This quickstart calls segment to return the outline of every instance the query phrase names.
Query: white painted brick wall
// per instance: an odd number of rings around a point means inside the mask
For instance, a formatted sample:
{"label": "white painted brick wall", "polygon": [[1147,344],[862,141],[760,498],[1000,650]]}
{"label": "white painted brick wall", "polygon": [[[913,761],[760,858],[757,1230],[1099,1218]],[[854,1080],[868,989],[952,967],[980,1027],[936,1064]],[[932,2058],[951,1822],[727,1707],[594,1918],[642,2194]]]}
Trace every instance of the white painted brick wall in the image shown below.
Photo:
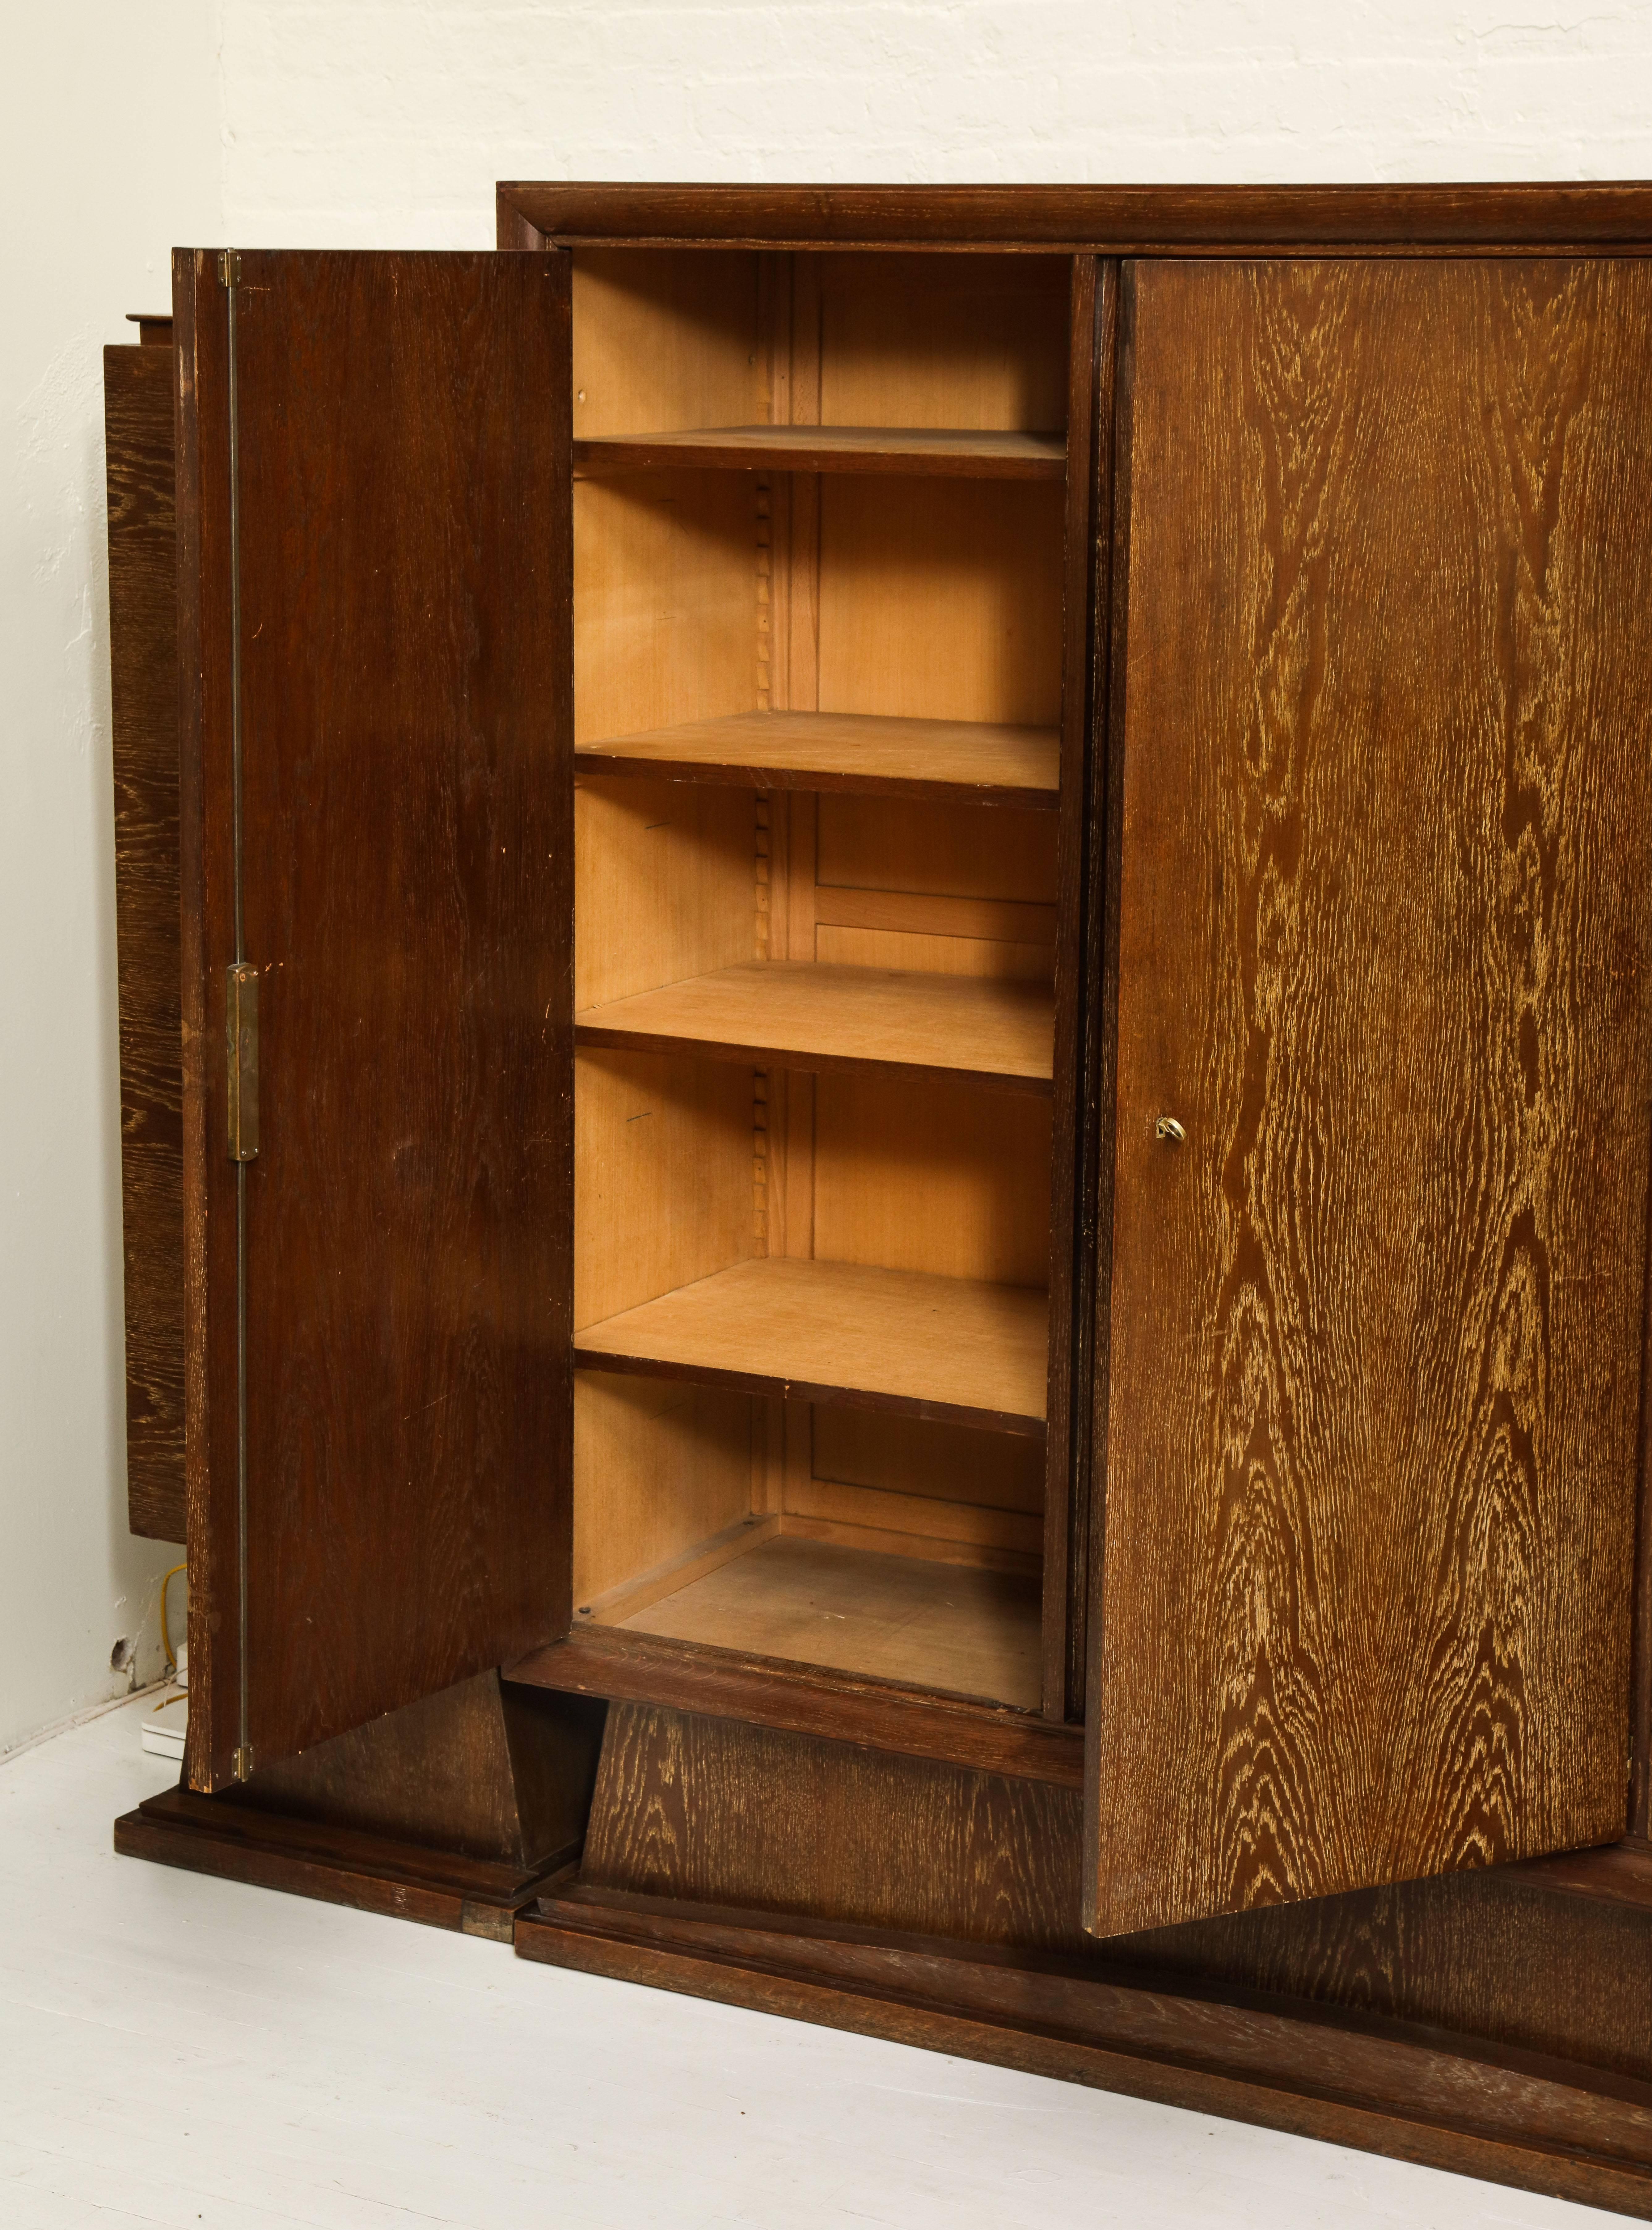
{"label": "white painted brick wall", "polygon": [[1352,180],[1631,177],[1652,173],[1652,6],[1483,0],[1468,7],[1410,0],[1342,6],[1293,0],[829,0],[731,1],[426,0],[426,5],[228,3],[223,55],[226,220],[246,242],[482,244],[491,238],[491,185],[498,177],[857,181]]}
{"label": "white painted brick wall", "polygon": [[174,241],[274,245],[490,245],[498,177],[859,181],[1350,180],[1652,175],[1652,6],[1648,0],[1307,5],[1306,0],[77,0],[9,18],[0,169],[7,219],[0,357],[0,1553],[10,1607],[0,1622],[0,1749],[110,1690],[109,1644],[144,1614],[159,1557],[124,1534],[118,1150],[99,345],[123,335],[122,312],[166,302],[165,250]]}

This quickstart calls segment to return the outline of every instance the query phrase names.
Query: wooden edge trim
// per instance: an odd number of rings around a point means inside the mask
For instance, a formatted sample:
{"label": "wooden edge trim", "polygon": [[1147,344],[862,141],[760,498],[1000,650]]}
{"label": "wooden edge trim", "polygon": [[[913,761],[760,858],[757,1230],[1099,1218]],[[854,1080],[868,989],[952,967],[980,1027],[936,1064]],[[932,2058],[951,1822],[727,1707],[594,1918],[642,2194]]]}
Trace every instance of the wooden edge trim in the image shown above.
{"label": "wooden edge trim", "polygon": [[943,1698],[784,1661],[609,1628],[585,1628],[527,1654],[503,1670],[506,1681],[619,1701],[642,1702],[1075,1789],[1081,1787],[1082,1731],[1004,1707]]}
{"label": "wooden edge trim", "polygon": [[597,476],[649,470],[759,472],[881,477],[893,479],[929,478],[1060,481],[1066,474],[1065,458],[1002,456],[987,453],[863,450],[797,444],[734,447],[721,445],[710,436],[692,444],[681,436],[669,442],[615,435],[575,440],[571,451],[576,469]]}
{"label": "wooden edge trim", "polygon": [[803,1073],[867,1074],[894,1081],[918,1083],[946,1081],[978,1088],[1050,1098],[1054,1081],[1049,1076],[1024,1075],[938,1063],[928,1064],[856,1055],[839,1055],[810,1049],[737,1041],[602,1024],[576,1019],[574,1034],[577,1047],[627,1051],[738,1063],[742,1066],[778,1067]]}
{"label": "wooden edge trim", "polygon": [[1451,248],[1587,250],[1652,244],[1652,185],[1642,181],[1387,185],[1166,185],[872,187],[773,186],[513,181],[496,185],[502,244],[507,210],[545,240],[647,242],[701,239],[766,248],[817,242],[840,247],[937,246],[1118,255],[1164,250],[1308,250]]}
{"label": "wooden edge trim", "polygon": [[268,1812],[238,1801],[201,1796],[182,1789],[163,1792],[114,1821],[113,1848],[119,1854],[497,1940],[508,1940],[511,1917],[566,1873],[578,1856],[577,1849],[559,1851],[526,1875],[507,1866]]}
{"label": "wooden edge trim", "polygon": [[1041,1438],[1046,1428],[1041,1418],[836,1384],[785,1378],[755,1371],[661,1359],[645,1353],[634,1354],[580,1346],[576,1334],[574,1361],[577,1369],[668,1379],[810,1402],[894,1413],[932,1421],[996,1431],[1019,1437]]}
{"label": "wooden edge trim", "polygon": [[1652,1841],[1634,1835],[1617,1844],[1487,1868],[1487,1877],[1513,1890],[1536,1889],[1554,1894],[1652,1911]]}
{"label": "wooden edge trim", "polygon": [[549,243],[537,224],[518,206],[509,190],[501,185],[495,186],[496,248],[501,252],[533,252],[544,250]]}
{"label": "wooden edge trim", "polygon": [[[1013,1959],[974,1958],[955,1946],[870,1941],[872,1931],[804,1934],[771,1916],[651,1913],[576,1896],[552,1896],[517,1920],[517,1956],[707,1997],[1227,2117],[1652,2218],[1652,2164],[1646,2160],[1647,2087],[1516,2054],[1482,2058],[1465,2039],[1378,2034],[1313,2016],[1286,2001],[1262,2013],[1112,1982],[1077,1985],[1094,2004],[1076,2003],[1074,1986]],[[1357,2096],[1338,2087],[1338,2051],[1346,2045]]]}
{"label": "wooden edge trim", "polygon": [[1632,1837],[1643,1840],[1652,1835],[1652,1183],[1649,1182],[1642,1279],[1642,1353],[1630,1609],[1629,1737],[1630,1767],[1627,1826]]}
{"label": "wooden edge trim", "polygon": [[594,744],[576,747],[575,768],[582,775],[634,777],[773,790],[829,791],[905,797],[917,801],[1054,812],[1060,803],[1057,791],[932,779],[725,763],[663,759],[629,755],[620,749]]}

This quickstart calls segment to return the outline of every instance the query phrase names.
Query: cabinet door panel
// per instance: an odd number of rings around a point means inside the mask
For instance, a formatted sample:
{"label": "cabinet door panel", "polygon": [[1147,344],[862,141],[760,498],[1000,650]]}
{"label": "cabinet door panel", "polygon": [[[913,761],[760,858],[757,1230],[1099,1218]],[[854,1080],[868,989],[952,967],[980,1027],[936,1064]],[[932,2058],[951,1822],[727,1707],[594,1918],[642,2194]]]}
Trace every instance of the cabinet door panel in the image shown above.
{"label": "cabinet door panel", "polygon": [[1090,1918],[1104,1935],[1616,1839],[1625,1832],[1628,1680],[1642,1371],[1652,1038],[1652,265],[1626,261],[1142,263],[1129,274],[1121,373],[1121,517],[1113,724],[1121,750],[1115,1170],[1104,1519],[1090,1689]]}
{"label": "cabinet door panel", "polygon": [[[180,506],[185,705],[184,795],[191,1693],[189,1779],[203,1789],[231,1779],[243,1743],[261,1766],[499,1662],[566,1627],[571,1450],[571,744],[569,293],[566,255],[242,254],[231,315],[216,257],[181,255],[175,274],[183,383]],[[236,957],[235,585],[238,578],[242,949],[259,972],[259,1150],[240,1177],[227,1149],[226,965]]]}

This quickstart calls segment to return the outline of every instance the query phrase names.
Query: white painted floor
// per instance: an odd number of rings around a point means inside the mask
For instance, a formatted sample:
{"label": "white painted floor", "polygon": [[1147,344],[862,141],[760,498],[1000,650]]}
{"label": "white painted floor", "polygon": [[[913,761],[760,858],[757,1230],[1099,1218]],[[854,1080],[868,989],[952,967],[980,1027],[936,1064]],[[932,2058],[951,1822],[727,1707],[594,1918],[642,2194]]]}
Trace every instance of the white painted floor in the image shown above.
{"label": "white painted floor", "polygon": [[1154,2230],[1360,2230],[1378,2225],[1443,2230],[1607,2223],[1618,2218],[1266,2131],[514,1960],[507,1948],[113,1857],[110,1821],[172,1776],[139,1747],[142,1698],[0,1765],[0,2223],[7,2230],[113,2230],[127,2224],[367,2230],[430,2224],[493,2230],[1057,2230],[1152,2225]]}

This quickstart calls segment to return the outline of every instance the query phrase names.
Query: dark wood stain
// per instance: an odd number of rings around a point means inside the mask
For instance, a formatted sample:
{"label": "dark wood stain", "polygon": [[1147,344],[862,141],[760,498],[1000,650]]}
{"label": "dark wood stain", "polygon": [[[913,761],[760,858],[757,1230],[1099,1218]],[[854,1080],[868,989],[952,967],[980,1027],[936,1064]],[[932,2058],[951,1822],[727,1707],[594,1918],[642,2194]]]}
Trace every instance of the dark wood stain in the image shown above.
{"label": "dark wood stain", "polygon": [[[227,313],[205,252],[175,250],[172,262],[177,388],[175,495],[178,579],[180,983],[183,1085],[185,1469],[190,1689],[185,1774],[193,1787],[210,1789],[229,1778],[237,1737],[238,1613],[234,1324],[236,1266],[233,1181],[223,1162],[226,1118],[223,1063],[210,1057],[208,970],[231,944],[232,821],[223,803],[230,790],[230,573],[228,521]],[[215,1415],[216,1400],[227,1399],[228,1415]],[[210,1304],[216,1338],[209,1340]]]}
{"label": "dark wood stain", "polygon": [[517,1919],[519,1956],[674,1989],[1262,2124],[1648,2216],[1652,2211],[1652,2086],[1521,2052],[1473,2047],[1424,2027],[1375,2021],[1326,2023],[1299,2001],[1268,2003],[1242,1993],[1178,1989],[1171,1978],[1117,1979],[1058,1960],[814,1921],[778,1928],[758,1911],[608,1892],[578,1885],[551,1888]]}
{"label": "dark wood stain", "polygon": [[128,1518],[133,1533],[180,1543],[184,1537],[184,1269],[178,767],[177,611],[174,493],[174,368],[171,346],[157,345],[145,325],[142,345],[106,348],[104,364],[120,1082]]}
{"label": "dark wood stain", "polygon": [[670,242],[697,239],[765,246],[954,243],[986,249],[1018,245],[1116,254],[1373,246],[1404,255],[1430,248],[1597,248],[1652,243],[1652,185],[1634,183],[1370,185],[789,186],[502,182],[495,189],[501,247],[524,244],[506,217],[545,238]]}
{"label": "dark wood stain", "polygon": [[636,1704],[610,1706],[581,1875],[583,1883],[892,1928],[1035,1948],[1082,1948],[1076,1897],[1078,1797],[1071,1791]]}
{"label": "dark wood stain", "polygon": [[[568,1622],[571,1369],[571,805],[569,279],[565,255],[244,255],[238,299],[246,953],[261,970],[261,1153],[248,1171],[248,1695],[254,1756],[265,1764],[505,1660]],[[191,1782],[214,1787],[229,1777],[236,1706],[234,1176],[223,1149],[223,967],[232,956],[228,764],[225,298],[204,258],[184,274],[195,362],[185,418],[199,473],[198,841],[205,866],[196,997],[205,1325],[202,1568],[190,1636],[210,1662]]]}
{"label": "dark wood stain", "polygon": [[[500,258],[242,256],[243,584],[246,597],[250,956],[265,969],[265,1152],[251,1171],[253,1786],[157,1799],[116,1825],[117,1848],[229,1877],[498,1937],[592,1820],[579,1887],[518,1925],[526,1953],[1370,2147],[1652,2216],[1652,1544],[1645,1398],[1652,564],[1644,534],[1652,272],[1635,262],[1513,260],[1520,244],[1652,243],[1652,188],[800,190],[500,187]],[[1071,1085],[1072,1292],[1092,1315],[1052,1378],[1052,1448],[1069,1440],[1070,1509],[1055,1519],[1048,1707],[1074,1713],[1094,1572],[1088,1781],[1078,1729],[689,1645],[566,1628],[570,1342],[567,258],[545,236],[1151,243],[1176,262],[1093,274],[1094,499],[1068,508],[1089,539],[1087,860],[1063,794],[1065,981],[1082,986],[1057,1103]],[[236,1735],[233,1175],[223,1150],[223,972],[230,918],[225,299],[208,258],[179,258],[177,862],[183,897],[179,1210],[193,1655],[191,1776],[228,1775]],[[142,645],[145,751],[119,839],[125,1146],[165,1126],[164,1059],[135,1054],[128,1091],[128,904],[161,899],[161,428],[153,374],[110,390],[112,633]],[[1201,242],[1372,250],[1363,261],[1202,266]],[[130,1015],[159,1047],[165,960],[140,961]],[[118,520],[145,616],[134,638],[115,611]],[[1517,1866],[1486,1862],[1623,1834],[1642,1839]],[[1189,1124],[1179,1153],[1151,1137],[1152,1117]],[[165,1341],[141,1364],[158,1416]]]}
{"label": "dark wood stain", "polygon": [[554,1865],[526,1870],[508,1862],[471,1859],[452,1851],[433,1850],[352,1827],[275,1814],[179,1788],[163,1792],[114,1821],[113,1841],[116,1853],[509,1943],[513,1917],[560,1870]]}
{"label": "dark wood stain", "polygon": [[506,1680],[574,1694],[669,1705],[679,1710],[876,1748],[906,1757],[941,1760],[1075,1790],[1082,1787],[1082,1733],[1017,1709],[911,1690],[837,1671],[617,1628],[588,1626],[506,1666]]}
{"label": "dark wood stain", "polygon": [[590,1890],[784,1913],[796,1932],[840,1923],[942,1937],[1023,1955],[1061,1951],[1094,1976],[1134,1983],[1163,1980],[1178,1991],[1243,1990],[1280,2006],[1313,2005],[1324,2020],[1423,2022],[1471,2046],[1526,2050],[1624,2077],[1652,2081],[1652,1879],[1643,1852],[1604,1851],[1515,1868],[1444,1876],[1095,1942],[1081,1926],[1079,1800],[1074,1793],[932,1761],[922,1766],[844,1743],[749,1728],[648,1705],[611,1707],[580,1881]]}
{"label": "dark wood stain", "polygon": [[530,1870],[583,1841],[600,1745],[603,1708],[585,1699],[503,1687],[496,1671],[466,1680],[255,1773],[248,1783],[217,1800],[276,1815],[304,1819]]}
{"label": "dark wood stain", "polygon": [[[1652,939],[1652,555],[1647,544],[1652,270],[1636,262],[1143,265],[1135,283],[1115,1221],[1103,1624],[1095,1726],[1094,1924],[1104,1933],[1610,1840],[1626,1827],[1628,1640],[1640,1395]],[[1155,1141],[1161,1112],[1187,1125],[1184,1148]]]}
{"label": "dark wood stain", "polygon": [[1086,1385],[1092,1314],[1083,1297],[1088,1270],[1081,1204],[1092,1190],[1081,1176],[1086,1101],[1081,1017],[1084,1013],[1087,772],[1091,724],[1091,650],[1097,506],[1107,504],[1109,479],[1097,469],[1099,414],[1110,409],[1112,379],[1109,357],[1116,270],[1087,256],[1073,260],[1069,296],[1069,369],[1063,566],[1063,625],[1060,786],[1057,839],[1049,1273],[1049,1336],[1043,1542],[1043,1709],[1055,1723],[1074,1716],[1069,1675],[1074,1619],[1082,1620],[1083,1590],[1074,1588],[1072,1547],[1081,1498],[1074,1491],[1081,1469],[1087,1406],[1076,1391]]}
{"label": "dark wood stain", "polygon": [[1108,1941],[1107,1956],[1124,1966],[1165,1972],[1200,1986],[1229,1984],[1365,2014],[1428,2023],[1455,2035],[1542,2052],[1569,2062],[1652,2081],[1652,1931],[1646,1906],[1617,1883],[1611,1898],[1567,1892],[1513,1868],[1452,1875],[1240,1914]]}

